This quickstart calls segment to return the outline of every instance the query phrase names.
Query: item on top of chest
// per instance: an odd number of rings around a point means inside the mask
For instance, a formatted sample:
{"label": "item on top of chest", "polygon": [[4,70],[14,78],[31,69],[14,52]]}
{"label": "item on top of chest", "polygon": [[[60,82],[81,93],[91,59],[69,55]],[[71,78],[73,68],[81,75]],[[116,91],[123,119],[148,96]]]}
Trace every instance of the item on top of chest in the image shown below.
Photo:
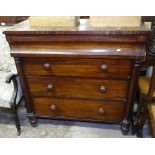
{"label": "item on top of chest", "polygon": [[77,26],[79,21],[78,18],[80,17],[76,16],[32,16],[30,17],[29,18],[30,26],[47,26],[62,27],[72,27]]}
{"label": "item on top of chest", "polygon": [[141,16],[90,16],[90,26],[95,27],[139,27],[141,24]]}

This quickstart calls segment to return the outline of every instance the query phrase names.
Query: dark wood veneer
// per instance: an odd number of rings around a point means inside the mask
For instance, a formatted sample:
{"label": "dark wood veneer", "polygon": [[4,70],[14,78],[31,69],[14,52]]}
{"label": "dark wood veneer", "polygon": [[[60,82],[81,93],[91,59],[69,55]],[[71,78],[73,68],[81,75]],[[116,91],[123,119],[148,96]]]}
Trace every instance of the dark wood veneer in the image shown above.
{"label": "dark wood veneer", "polygon": [[[128,60],[115,60],[115,58],[112,62],[111,59],[68,59],[51,59],[47,58],[45,59],[24,59],[23,65],[25,72],[26,75],[31,76],[50,76],[48,75],[55,76],[63,76],[80,77],[84,77],[113,78],[121,78],[128,79],[128,76],[130,76],[131,68],[131,62]],[[115,76],[117,73],[117,77]]]}
{"label": "dark wood veneer", "polygon": [[[28,83],[30,91],[32,95],[32,96],[57,97],[62,97],[81,98],[91,98],[108,99],[126,99],[126,92],[128,89],[128,81],[124,80],[114,80],[94,79],[83,79],[79,78],[61,77],[28,77]],[[104,86],[106,90],[104,92],[101,90],[101,86]],[[53,86],[49,91],[48,86],[52,85]]]}
{"label": "dark wood veneer", "polygon": [[33,102],[35,109],[36,114],[40,116],[49,117],[55,117],[62,118],[66,117],[74,119],[92,120],[99,121],[113,121],[121,122],[123,119],[124,115],[125,103],[118,101],[108,102],[110,101],[103,101],[85,100],[65,99],[55,99],[39,98],[35,98],[34,97]]}

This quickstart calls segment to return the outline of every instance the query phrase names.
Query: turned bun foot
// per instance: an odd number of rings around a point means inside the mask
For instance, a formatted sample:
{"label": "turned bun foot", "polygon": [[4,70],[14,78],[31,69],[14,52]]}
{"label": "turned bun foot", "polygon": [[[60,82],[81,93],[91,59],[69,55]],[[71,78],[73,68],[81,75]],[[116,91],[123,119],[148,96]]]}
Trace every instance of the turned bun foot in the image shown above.
{"label": "turned bun foot", "polygon": [[32,127],[36,127],[37,125],[37,120],[35,116],[36,115],[32,113],[28,113],[28,116],[30,124]]}
{"label": "turned bun foot", "polygon": [[141,129],[139,129],[138,131],[137,129],[136,135],[137,137],[142,138],[143,138],[143,133]]}
{"label": "turned bun foot", "polygon": [[121,124],[121,131],[123,135],[127,135],[129,133],[130,129],[130,121],[126,120],[123,120]]}

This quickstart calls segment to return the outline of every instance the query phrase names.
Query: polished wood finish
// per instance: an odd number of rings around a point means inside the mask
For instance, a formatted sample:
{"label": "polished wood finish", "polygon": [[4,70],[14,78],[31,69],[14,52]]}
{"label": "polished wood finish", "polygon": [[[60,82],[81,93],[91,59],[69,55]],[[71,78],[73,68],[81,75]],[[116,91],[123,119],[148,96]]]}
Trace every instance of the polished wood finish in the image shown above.
{"label": "polished wood finish", "polygon": [[[77,98],[106,99],[112,99],[110,98],[117,99],[126,99],[126,92],[128,89],[128,81],[124,80],[113,80],[93,79],[78,78],[62,77],[37,77],[35,78],[34,76],[32,77],[27,78],[28,83],[30,92],[32,96],[37,96],[56,97],[66,97]],[[106,90],[100,90],[104,88],[101,87],[105,87]]]}
{"label": "polished wood finish", "polygon": [[31,124],[35,120],[35,116],[44,117],[83,120],[89,120],[93,121],[121,123],[122,128],[121,129],[123,134],[127,134],[129,132],[132,114],[132,110],[134,101],[134,91],[137,86],[137,77],[139,73],[139,67],[145,58],[145,44],[150,32],[143,24],[141,27],[123,28],[118,29],[114,28],[93,28],[89,27],[88,23],[74,27],[30,27],[27,20],[4,32],[11,48],[11,56],[18,60],[20,57],[21,63],[20,64],[16,61],[19,75],[22,83],[26,98],[27,108]]}
{"label": "polished wood finish", "polygon": [[28,84],[27,86],[26,77],[25,78],[24,73],[22,65],[23,65],[22,63],[22,59],[18,58],[15,58],[16,65],[18,72],[19,73],[20,73],[19,79],[21,84],[22,89],[24,97],[26,103],[27,113],[29,120],[32,126],[36,126],[36,121],[34,113],[34,108],[32,104],[31,103],[31,97],[27,94],[29,94]]}
{"label": "polished wood finish", "polygon": [[124,115],[125,103],[118,101],[106,101],[88,100],[80,99],[82,100],[68,99],[57,99],[37,98],[33,98],[33,103],[35,108],[35,112],[37,116],[53,117],[62,118],[62,119],[65,118],[80,119],[87,120],[102,121],[119,122],[123,119]]}
{"label": "polished wood finish", "polygon": [[[38,60],[33,59],[27,60],[29,59],[24,59],[24,63],[23,61],[24,66],[25,74],[31,76],[37,75],[39,76],[43,75],[45,76],[49,75],[54,76],[63,76],[82,77],[89,77],[108,78],[121,78],[128,79],[128,76],[130,76],[131,68],[131,62],[127,60],[120,60],[114,59],[113,61],[106,59],[107,60],[101,59],[96,59],[98,60],[90,59],[53,59],[51,60],[47,58],[48,59],[36,59]],[[117,74],[117,77],[114,76]]]}

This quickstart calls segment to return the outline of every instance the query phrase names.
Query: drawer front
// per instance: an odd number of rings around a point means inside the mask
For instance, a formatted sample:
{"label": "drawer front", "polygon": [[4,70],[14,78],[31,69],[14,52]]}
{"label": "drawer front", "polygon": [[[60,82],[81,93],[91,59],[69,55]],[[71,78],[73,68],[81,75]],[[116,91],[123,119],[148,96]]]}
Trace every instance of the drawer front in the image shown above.
{"label": "drawer front", "polygon": [[83,100],[63,99],[56,99],[38,98],[34,98],[33,101],[34,106],[36,115],[39,116],[51,117],[66,118],[80,119],[87,120],[107,121],[122,121],[122,120],[124,116],[125,106],[126,104],[122,102],[112,101],[114,102],[106,102],[90,100]]}
{"label": "drawer front", "polygon": [[128,81],[126,80],[112,80],[92,79],[83,79],[77,78],[63,77],[65,78],[59,77],[28,77],[28,81],[30,92],[32,96],[59,97],[69,97],[76,98],[105,99],[105,98],[110,99],[126,99],[126,96],[128,88]]}
{"label": "drawer front", "polygon": [[105,77],[110,78],[108,77],[119,78],[128,78],[129,74],[130,76],[131,65],[130,61],[124,60],[109,60],[83,59],[78,59],[70,60],[72,59],[62,60],[52,60],[46,59],[48,60],[36,59],[29,59],[24,61],[24,69],[26,74],[29,75],[47,75],[66,76],[71,76],[90,77]]}

